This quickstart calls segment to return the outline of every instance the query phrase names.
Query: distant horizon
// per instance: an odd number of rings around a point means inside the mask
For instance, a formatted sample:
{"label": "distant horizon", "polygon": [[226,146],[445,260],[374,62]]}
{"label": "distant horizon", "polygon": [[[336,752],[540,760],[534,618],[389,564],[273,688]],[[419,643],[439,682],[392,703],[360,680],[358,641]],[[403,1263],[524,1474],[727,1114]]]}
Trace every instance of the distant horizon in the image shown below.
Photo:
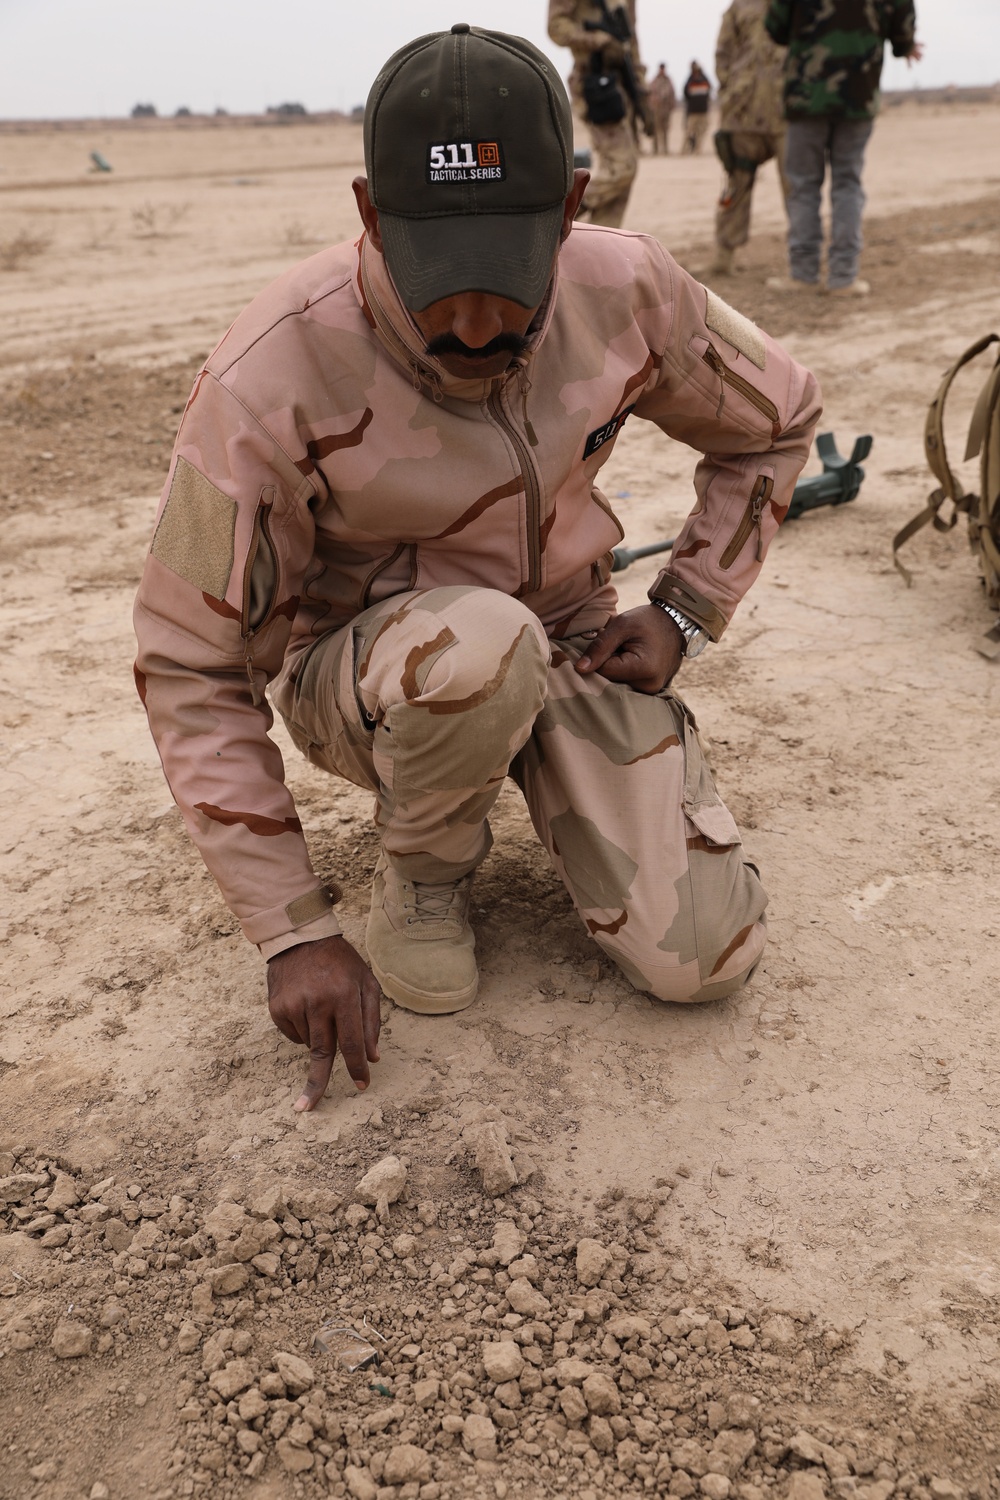
{"label": "distant horizon", "polygon": [[[161,124],[219,119],[272,121],[283,128],[311,120],[321,121],[333,117],[350,123],[356,120],[360,125],[360,116],[356,112],[364,107],[360,104],[349,109],[333,107],[306,109],[290,114],[281,113],[281,106],[266,106],[260,109],[231,110],[221,105],[209,110],[198,110],[180,106],[176,111],[160,112],[153,101],[143,100],[142,104],[154,104],[155,114],[138,116],[133,113],[135,107],[123,114],[44,115],[30,116],[0,116],[0,126],[134,123],[140,125],[151,120]],[[1000,77],[992,82],[924,85],[916,84],[901,88],[882,88],[882,98],[933,96],[953,92],[957,94],[995,92],[1000,96]]]}

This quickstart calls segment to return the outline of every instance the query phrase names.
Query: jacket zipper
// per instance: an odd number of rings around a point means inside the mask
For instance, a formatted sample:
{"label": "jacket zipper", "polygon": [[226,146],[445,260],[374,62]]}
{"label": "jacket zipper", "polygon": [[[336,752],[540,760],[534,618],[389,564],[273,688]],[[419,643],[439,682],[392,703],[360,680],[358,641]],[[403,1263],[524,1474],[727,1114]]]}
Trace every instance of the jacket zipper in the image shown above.
{"label": "jacket zipper", "polygon": [[528,575],[517,597],[536,592],[541,587],[541,496],[533,462],[528,449],[517,430],[504,414],[501,392],[496,391],[487,398],[487,407],[501,428],[509,437],[516,452],[525,489],[528,562]]}
{"label": "jacket zipper", "polygon": [[752,531],[756,528],[757,534],[756,561],[763,562],[763,544],[761,523],[764,506],[769,502],[773,489],[773,481],[769,476],[760,475],[755,485],[736,531],[724,551],[720,560],[720,568],[727,571],[737,559]]}
{"label": "jacket zipper", "polygon": [[[278,557],[274,547],[268,523],[271,502],[261,504],[258,509],[243,579],[243,619],[246,623],[244,638],[244,657],[246,672],[251,687],[253,706],[260,706],[264,699],[255,681],[253,666],[253,654],[255,641],[260,632],[270,623],[279,591]],[[266,540],[274,560],[275,570],[274,590],[263,620],[254,628],[250,624],[251,585],[253,567],[255,563],[262,534]]]}
{"label": "jacket zipper", "polygon": [[779,413],[777,407],[750,382],[731,369],[725,362],[713,345],[709,344],[702,357],[704,361],[719,377],[722,382],[717,418],[722,416],[725,404],[725,386],[729,385],[776,426],[779,422]]}

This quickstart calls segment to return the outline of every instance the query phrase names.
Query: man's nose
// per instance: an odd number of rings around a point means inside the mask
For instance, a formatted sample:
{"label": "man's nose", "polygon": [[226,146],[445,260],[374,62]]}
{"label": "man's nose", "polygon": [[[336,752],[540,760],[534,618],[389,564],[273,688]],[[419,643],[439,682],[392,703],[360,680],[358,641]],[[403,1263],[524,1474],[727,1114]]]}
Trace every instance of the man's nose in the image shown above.
{"label": "man's nose", "polygon": [[494,299],[479,293],[466,293],[457,297],[451,332],[469,348],[480,349],[504,331],[503,317]]}

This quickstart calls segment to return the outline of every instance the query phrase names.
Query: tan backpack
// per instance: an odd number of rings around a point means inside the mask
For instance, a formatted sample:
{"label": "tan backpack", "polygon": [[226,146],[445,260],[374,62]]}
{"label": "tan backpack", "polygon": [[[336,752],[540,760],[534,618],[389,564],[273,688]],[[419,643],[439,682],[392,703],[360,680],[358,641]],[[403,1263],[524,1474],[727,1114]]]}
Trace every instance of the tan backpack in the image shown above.
{"label": "tan backpack", "polygon": [[[967,516],[969,541],[980,562],[987,598],[993,609],[1000,610],[1000,351],[988,374],[977,401],[969,429],[965,460],[980,456],[980,494],[964,491],[948,464],[943,425],[946,397],[957,372],[994,343],[1000,344],[1000,335],[993,332],[971,345],[947,371],[928,410],[925,426],[925,452],[930,469],[940,483],[929,496],[927,507],[904,526],[893,539],[894,563],[909,586],[913,578],[898,558],[898,549],[929,521],[939,532],[952,529],[963,511]],[[1000,658],[1000,622],[975,644],[980,653],[992,659]],[[944,502],[951,501],[951,513],[945,518],[939,513]]]}

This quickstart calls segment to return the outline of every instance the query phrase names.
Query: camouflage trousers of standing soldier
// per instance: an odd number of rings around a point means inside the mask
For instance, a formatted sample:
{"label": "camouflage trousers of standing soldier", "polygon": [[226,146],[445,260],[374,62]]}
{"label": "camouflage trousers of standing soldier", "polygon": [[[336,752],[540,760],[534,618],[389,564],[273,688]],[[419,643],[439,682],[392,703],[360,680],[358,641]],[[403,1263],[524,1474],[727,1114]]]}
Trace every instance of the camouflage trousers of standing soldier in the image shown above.
{"label": "camouflage trousers of standing soldier", "polygon": [[656,697],[573,670],[587,637],[549,642],[537,618],[515,599],[495,591],[461,585],[399,595],[361,613],[350,625],[321,639],[278,681],[273,695],[297,746],[318,766],[373,792],[383,849],[402,876],[420,882],[454,881],[480,864],[492,845],[488,817],[508,773],[523,792],[534,827],[591,935],[637,988],[665,1001],[712,1000],[742,986],[764,949],[766,894],[744,854],[735,822],[717,794],[688,708],[667,689]]}
{"label": "camouflage trousers of standing soldier", "polygon": [[749,238],[752,192],[758,168],[772,158],[776,158],[783,194],[787,198],[787,185],[784,169],[784,132],[773,134],[763,132],[733,131],[729,133],[733,167],[727,173],[727,181],[717,206],[716,219],[716,242],[724,249],[735,250],[746,244]]}
{"label": "camouflage trousers of standing soldier", "polygon": [[625,118],[615,124],[597,125],[588,122],[591,145],[596,159],[596,170],[586,190],[584,209],[592,223],[609,227],[621,227],[638,166],[638,147],[633,120],[629,113]]}

